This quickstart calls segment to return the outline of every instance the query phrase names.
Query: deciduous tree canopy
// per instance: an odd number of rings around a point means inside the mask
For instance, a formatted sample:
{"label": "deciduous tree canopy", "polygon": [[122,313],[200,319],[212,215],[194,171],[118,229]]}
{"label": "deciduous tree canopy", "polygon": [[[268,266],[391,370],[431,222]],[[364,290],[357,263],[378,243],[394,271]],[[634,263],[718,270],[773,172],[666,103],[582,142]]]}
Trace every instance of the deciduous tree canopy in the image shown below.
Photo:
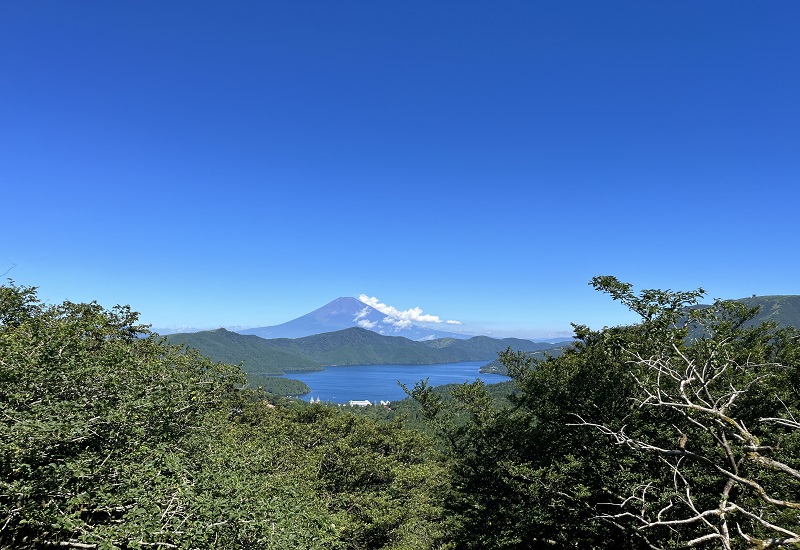
{"label": "deciduous tree canopy", "polygon": [[596,277],[591,283],[641,316],[640,324],[595,330],[575,325],[578,342],[559,357],[536,361],[521,354],[508,352],[501,358],[521,390],[509,397],[513,405],[498,409],[480,382],[455,390],[456,404],[446,402],[422,383],[411,392],[440,433],[454,464],[455,489],[448,502],[452,541],[465,548],[524,548],[545,545],[567,548],[627,547],[636,548],[708,547],[713,548],[766,547],[797,544],[800,539],[800,428],[800,348],[797,331],[768,323],[748,328],[746,323],[757,311],[733,302],[718,302],[711,308],[693,309],[703,290],[684,292],[647,290],[635,295],[631,286],[612,277]]}
{"label": "deciduous tree canopy", "polygon": [[439,440],[435,441],[397,421],[366,417],[324,406],[285,401],[247,388],[240,369],[212,361],[183,347],[171,346],[140,324],[128,306],[108,310],[95,303],[43,305],[32,287],[0,286],[0,547],[147,548],[600,548],[750,548],[800,545],[800,343],[799,331],[770,324],[748,325],[756,311],[739,303],[719,302],[708,308],[694,308],[703,291],[635,291],[613,277],[596,277],[592,284],[641,316],[640,324],[595,330],[576,324],[577,342],[556,357],[541,359],[509,351],[500,357],[515,383],[514,391],[500,400],[480,382],[458,386],[446,397],[421,382],[410,391]]}
{"label": "deciduous tree canopy", "polygon": [[431,548],[439,536],[440,496],[448,479],[425,437],[390,424],[380,424],[324,407],[274,406],[264,394],[242,389],[244,378],[238,368],[213,362],[192,351],[168,345],[137,323],[137,315],[126,306],[107,310],[95,303],[48,306],[38,300],[35,289],[10,285],[0,287],[0,547],[149,548]]}

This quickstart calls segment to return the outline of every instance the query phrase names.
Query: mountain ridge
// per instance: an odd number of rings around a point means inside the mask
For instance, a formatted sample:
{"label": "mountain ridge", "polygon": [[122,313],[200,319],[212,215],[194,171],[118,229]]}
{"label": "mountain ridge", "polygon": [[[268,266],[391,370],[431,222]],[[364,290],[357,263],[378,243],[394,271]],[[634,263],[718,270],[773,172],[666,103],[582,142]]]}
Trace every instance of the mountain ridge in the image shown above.
{"label": "mountain ridge", "polygon": [[440,330],[395,320],[388,315],[353,297],[340,297],[315,310],[292,320],[276,325],[237,330],[241,334],[259,336],[266,339],[281,338],[300,338],[317,334],[359,327],[387,336],[400,336],[415,340],[446,338],[467,339],[475,335]]}
{"label": "mountain ridge", "polygon": [[183,345],[193,348],[216,361],[232,364],[243,364],[244,369],[248,374],[269,375],[280,375],[289,372],[322,371],[322,366],[315,361],[301,357],[296,354],[279,349],[269,344],[267,340],[254,335],[243,335],[221,328],[212,330],[187,333],[178,333],[165,336],[170,344]]}
{"label": "mountain ridge", "polygon": [[[498,352],[509,348],[537,356],[560,353],[569,342],[542,343],[518,338],[497,339],[486,336],[452,337],[417,340],[398,335],[388,336],[357,326],[295,338],[278,338],[266,339],[256,335],[248,335],[221,329],[188,333],[179,333],[166,336],[169,342],[194,348],[217,361],[242,365],[244,371],[252,375],[271,376],[294,372],[320,370],[323,366],[385,364],[430,364],[485,360],[489,363],[497,359]],[[800,295],[776,295],[772,296],[754,296],[737,300],[749,307],[758,306],[762,309],[749,325],[771,320],[782,326],[792,326],[800,329]],[[342,303],[346,315],[351,315],[357,305],[350,299]],[[500,366],[495,362],[484,367],[497,373]],[[373,313],[368,310],[362,318],[369,320]],[[342,316],[334,310],[330,315],[335,319]],[[327,314],[324,306],[316,312]]]}
{"label": "mountain ridge", "polygon": [[747,323],[747,327],[767,321],[772,321],[776,323],[781,327],[786,327],[791,326],[800,329],[800,295],[767,295],[761,296],[753,295],[753,296],[734,300],[742,303],[748,307],[753,307],[757,306],[760,308],[756,317]]}
{"label": "mountain ridge", "polygon": [[417,365],[451,363],[466,361],[490,361],[496,358],[498,353],[510,347],[516,351],[531,352],[552,348],[556,345],[511,338],[501,339],[479,336],[464,340],[451,338],[422,341],[416,341],[400,336],[385,336],[360,327],[351,328],[299,338],[264,339],[254,335],[243,335],[220,328],[210,331],[166,335],[168,342],[186,346],[196,349],[214,360],[242,365],[243,370],[249,374],[278,375],[300,371],[319,370],[324,366],[386,364],[413,364]]}

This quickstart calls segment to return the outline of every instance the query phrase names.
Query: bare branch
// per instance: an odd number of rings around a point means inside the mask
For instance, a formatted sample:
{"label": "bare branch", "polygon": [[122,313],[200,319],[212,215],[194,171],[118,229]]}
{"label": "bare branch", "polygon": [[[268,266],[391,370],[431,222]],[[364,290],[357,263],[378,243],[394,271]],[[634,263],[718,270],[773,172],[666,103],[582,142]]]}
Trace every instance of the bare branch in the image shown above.
{"label": "bare branch", "polygon": [[779,418],[766,417],[758,419],[762,422],[769,422],[777,424],[782,426],[791,428],[796,429],[800,429],[800,423],[794,420]]}
{"label": "bare branch", "polygon": [[[650,407],[673,411],[686,422],[685,426],[670,424],[676,435],[676,446],[668,446],[649,437],[639,437],[626,434],[627,425],[617,429],[573,415],[579,420],[570,426],[589,427],[609,437],[614,443],[640,452],[657,454],[672,474],[672,487],[669,502],[650,512],[648,493],[657,494],[657,488],[651,483],[637,487],[631,496],[615,504],[621,512],[599,515],[601,519],[634,522],[637,531],[659,527],[673,528],[689,526],[702,531],[684,543],[691,548],[716,539],[726,549],[733,548],[735,536],[749,545],[763,547],[784,546],[800,542],[800,533],[769,520],[767,514],[784,510],[800,510],[800,503],[785,499],[765,488],[759,481],[759,468],[786,475],[795,482],[800,482],[800,470],[768,455],[776,450],[777,446],[760,443],[759,438],[735,412],[739,399],[772,374],[759,374],[760,368],[779,365],[747,362],[742,366],[729,358],[723,341],[699,364],[673,342],[673,355],[662,355],[646,358],[632,353],[632,362],[646,370],[632,375],[642,394],[635,401],[639,409]],[[689,464],[702,466],[725,482],[716,505],[701,507],[693,492],[697,481],[691,477],[696,471],[688,468]],[[773,536],[761,539],[745,533],[737,522],[734,534],[728,527],[730,519],[737,517],[753,523]],[[800,429],[800,423],[793,417],[789,408],[784,405],[790,418],[762,417],[758,422],[795,430]],[[692,429],[710,435],[713,445],[709,448],[689,448],[689,436]],[[745,506],[746,498],[735,504],[731,499],[733,494],[754,496],[763,504],[754,509]],[[741,468],[746,461],[748,468]]]}

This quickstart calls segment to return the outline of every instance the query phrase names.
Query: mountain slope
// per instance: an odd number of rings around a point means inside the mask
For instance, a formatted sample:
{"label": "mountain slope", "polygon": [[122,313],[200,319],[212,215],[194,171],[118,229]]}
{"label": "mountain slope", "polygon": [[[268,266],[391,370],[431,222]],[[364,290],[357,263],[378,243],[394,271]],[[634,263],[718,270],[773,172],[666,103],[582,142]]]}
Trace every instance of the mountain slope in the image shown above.
{"label": "mountain slope", "polygon": [[470,336],[412,325],[400,326],[389,319],[385,314],[355,298],[349,297],[340,297],[320,308],[293,320],[278,325],[245,329],[237,332],[241,334],[254,335],[269,339],[276,338],[298,338],[357,327],[361,327],[386,336],[401,336],[414,340],[418,340],[449,337],[460,339],[469,338]]}
{"label": "mountain slope", "polygon": [[766,321],[774,321],[780,326],[785,327],[790,326],[800,329],[800,295],[770,295],[768,296],[755,296],[736,300],[749,307],[759,306],[759,314],[747,325],[756,325]]}
{"label": "mountain slope", "polygon": [[170,344],[185,345],[198,351],[216,361],[232,364],[242,363],[242,369],[249,374],[270,375],[279,375],[289,372],[315,371],[323,369],[320,364],[307,358],[270,345],[268,341],[256,336],[245,336],[221,328],[216,330],[168,335],[167,340]]}
{"label": "mountain slope", "polygon": [[[167,337],[170,342],[189,345],[215,360],[237,364],[243,362],[244,371],[253,374],[275,374],[319,369],[323,365],[416,364],[432,364],[464,361],[497,360],[497,353],[508,348],[529,353],[566,346],[568,342],[557,345],[513,338],[497,339],[481,336],[467,338],[442,338],[420,341],[398,336],[386,336],[357,326],[292,339],[288,338],[263,339],[253,335],[243,335],[222,329],[185,334],[175,334]],[[383,314],[352,298],[341,298],[308,315],[286,324],[295,331],[319,330],[355,319],[375,323]],[[753,324],[769,320],[784,326],[800,327],[800,295],[760,296],[737,300],[748,306],[758,306],[762,309]]]}
{"label": "mountain slope", "polygon": [[449,362],[450,358],[443,358],[442,354],[420,342],[397,336],[384,336],[366,329],[356,327],[333,332],[320,334],[294,339],[281,338],[267,340],[271,345],[326,365],[410,364],[429,364]]}
{"label": "mountain slope", "polygon": [[[774,322],[780,327],[792,327],[800,330],[800,295],[773,295],[759,296],[755,296],[734,300],[728,300],[732,302],[738,302],[749,308],[758,307],[758,312],[754,318],[746,322],[744,326],[749,327],[756,326],[765,322]],[[693,327],[690,331],[690,337],[698,337],[703,331],[698,327]],[[708,304],[698,304],[688,309],[703,309],[713,307]]]}
{"label": "mountain slope", "polygon": [[466,340],[457,340],[450,338],[440,339],[423,342],[427,346],[453,354],[455,361],[478,360],[476,359],[458,359],[458,357],[479,357],[483,359],[496,359],[499,352],[511,348],[516,351],[533,352],[551,348],[555,345],[551,343],[538,343],[523,339],[513,338],[496,339],[484,336],[477,336]]}
{"label": "mountain slope", "polygon": [[415,341],[404,337],[380,335],[362,328],[351,328],[344,330],[294,339],[272,339],[267,341],[272,345],[326,365],[405,364],[429,364],[468,361],[492,360],[497,358],[498,352],[511,348],[518,351],[535,351],[548,348],[553,345],[537,343],[526,340],[512,338],[499,340],[483,336],[462,340],[450,338],[425,341]]}
{"label": "mountain slope", "polygon": [[533,352],[553,346],[519,339],[493,339],[484,336],[461,340],[451,338],[427,341],[416,341],[403,337],[385,336],[359,327],[293,339],[285,338],[265,339],[252,335],[243,335],[222,329],[194,333],[178,334],[166,336],[169,342],[194,348],[215,360],[234,364],[243,363],[243,369],[250,374],[276,374],[320,369],[320,365],[418,364],[431,364],[467,361],[490,361],[496,359],[498,353],[510,347],[517,351]]}

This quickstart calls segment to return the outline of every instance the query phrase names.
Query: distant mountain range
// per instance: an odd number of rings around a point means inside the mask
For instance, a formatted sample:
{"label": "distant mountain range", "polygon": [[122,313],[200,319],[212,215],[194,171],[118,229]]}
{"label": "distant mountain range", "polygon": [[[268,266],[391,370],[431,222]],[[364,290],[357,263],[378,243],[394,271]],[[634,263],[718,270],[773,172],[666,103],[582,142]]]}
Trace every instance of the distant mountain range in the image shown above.
{"label": "distant mountain range", "polygon": [[254,335],[242,335],[222,329],[192,333],[177,334],[166,336],[170,343],[189,346],[217,361],[242,365],[244,371],[253,374],[283,374],[287,372],[318,370],[323,366],[342,365],[398,364],[431,364],[467,361],[491,361],[497,358],[497,353],[510,347],[517,351],[530,352],[551,349],[557,345],[515,338],[497,339],[481,336],[464,339],[448,338],[420,341],[398,336],[386,336],[358,327],[293,339],[287,338],[263,339]]}
{"label": "distant mountain range", "polygon": [[363,328],[387,336],[401,336],[414,340],[428,340],[442,338],[468,339],[475,335],[450,332],[414,325],[403,326],[385,314],[353,297],[340,297],[316,310],[293,320],[277,325],[238,330],[239,334],[255,335],[264,338],[297,338],[357,327]]}
{"label": "distant mountain range", "polygon": [[[349,297],[341,297],[305,315],[279,325],[240,329],[234,326],[227,329],[246,335],[255,335],[264,338],[297,338],[357,327],[365,328],[379,334],[391,336],[402,336],[414,340],[430,340],[446,338],[465,339],[473,338],[474,334],[444,331],[416,325],[402,326],[385,314],[355,298]],[[774,321],[780,326],[792,326],[800,329],[800,295],[772,295],[770,296],[755,296],[735,300],[744,303],[747,307],[760,306],[760,312],[748,325],[757,324],[766,321]],[[196,328],[185,327],[181,329],[153,328],[154,331],[163,335],[180,333],[199,332]],[[532,339],[532,341],[553,343],[571,341],[568,337],[553,339]],[[702,304],[695,307],[707,307]]]}
{"label": "distant mountain range", "polygon": [[[356,327],[364,328],[385,336],[399,336],[418,341],[450,338],[466,340],[471,338],[475,335],[440,330],[412,324],[405,326],[373,307],[353,297],[340,297],[312,312],[287,322],[278,325],[236,330],[239,334],[254,335],[269,339],[280,338],[298,338]],[[800,295],[774,295],[772,296],[754,296],[737,300],[750,307],[760,306],[759,315],[749,324],[757,324],[768,320],[776,322],[781,326],[792,326],[800,328]],[[550,342],[562,342],[570,340],[562,338]]]}
{"label": "distant mountain range", "polygon": [[[430,364],[469,361],[496,361],[498,352],[508,348],[540,356],[542,351],[555,356],[568,342],[541,343],[517,338],[496,339],[483,336],[469,336],[415,326],[399,327],[392,324],[386,315],[354,298],[340,298],[304,316],[280,325],[244,330],[238,333],[224,329],[167,335],[168,342],[189,346],[217,361],[242,365],[246,373],[257,375],[276,375],[292,372],[319,370],[325,365]],[[779,325],[800,328],[800,295],[782,296],[755,296],[738,300],[749,307],[760,306],[760,312],[750,325],[772,320]],[[501,365],[494,363],[485,368],[491,372],[499,372]],[[378,333],[381,329],[391,335]]]}

